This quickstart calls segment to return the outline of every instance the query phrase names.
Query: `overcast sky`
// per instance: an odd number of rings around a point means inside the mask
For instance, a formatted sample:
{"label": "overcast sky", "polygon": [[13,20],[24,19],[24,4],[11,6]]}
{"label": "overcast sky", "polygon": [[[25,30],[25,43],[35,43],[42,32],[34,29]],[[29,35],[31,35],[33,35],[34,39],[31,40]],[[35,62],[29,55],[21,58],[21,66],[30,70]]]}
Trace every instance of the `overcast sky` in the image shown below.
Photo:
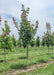
{"label": "overcast sky", "polygon": [[12,35],[13,33],[17,39],[18,37],[17,30],[14,25],[12,21],[12,17],[16,17],[15,18],[19,24],[20,22],[21,18],[20,20],[21,12],[21,5],[24,4],[26,10],[27,7],[29,7],[30,9],[29,13],[30,12],[28,16],[28,19],[32,22],[30,23],[34,23],[35,25],[35,21],[38,20],[39,22],[39,27],[37,31],[37,33],[35,37],[36,39],[36,36],[40,36],[41,37],[42,36],[44,31],[46,32],[46,27],[45,26],[46,22],[50,22],[52,28],[51,29],[53,32],[54,28],[54,0],[0,0],[0,15],[2,18],[2,26],[0,26],[0,33],[1,31],[1,27],[5,27],[4,26],[3,20],[7,19],[8,21],[8,25],[9,25],[11,30],[12,30],[10,34]]}

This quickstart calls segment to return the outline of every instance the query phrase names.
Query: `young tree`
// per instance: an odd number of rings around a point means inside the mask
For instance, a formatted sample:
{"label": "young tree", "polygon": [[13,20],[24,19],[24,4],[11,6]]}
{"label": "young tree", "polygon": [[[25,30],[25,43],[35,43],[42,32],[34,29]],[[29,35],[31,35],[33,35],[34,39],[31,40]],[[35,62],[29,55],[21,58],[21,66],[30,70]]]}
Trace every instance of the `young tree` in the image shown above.
{"label": "young tree", "polygon": [[[22,10],[21,11],[22,11],[22,14],[21,14],[21,23],[20,23],[20,29],[19,26],[17,26],[17,23],[15,22],[15,19],[13,18],[13,21],[18,31],[19,30],[19,37],[22,42],[24,47],[27,47],[27,65],[28,65],[28,46],[29,46],[29,44],[32,38],[34,38],[34,36],[38,27],[38,23],[37,24],[36,26],[35,29],[32,27],[32,25],[30,24],[30,21],[28,21],[27,17],[29,13],[29,8],[26,9],[25,11],[24,5],[22,4]],[[37,22],[38,22],[38,21]]]}
{"label": "young tree", "polygon": [[54,40],[52,39],[51,38],[51,43],[52,49],[52,53],[53,55],[53,50]]}
{"label": "young tree", "polygon": [[46,40],[46,44],[48,48],[48,55],[49,53],[49,47],[51,43],[51,36],[50,38],[51,32],[51,27],[50,23],[47,23],[46,21],[46,27],[47,31],[45,35]]}
{"label": "young tree", "polygon": [[12,38],[13,44],[16,49],[17,43],[16,45],[16,40],[13,34]]}
{"label": "young tree", "polygon": [[33,48],[35,44],[35,39],[31,39],[30,44]]}
{"label": "young tree", "polygon": [[39,47],[40,46],[40,42],[39,35],[36,40],[36,46]]}
{"label": "young tree", "polygon": [[54,41],[54,31],[53,33],[49,35],[51,39],[51,43],[52,49],[52,53],[53,55],[53,51]]}
{"label": "young tree", "polygon": [[17,41],[17,46],[21,48],[22,46],[22,42],[19,38]]}
{"label": "young tree", "polygon": [[10,33],[10,29],[8,25],[7,20],[4,21],[5,25],[5,30],[3,27],[2,30],[3,32],[1,36],[1,48],[4,49],[4,60],[6,63],[6,55],[5,57],[6,53],[6,49],[12,49],[14,47],[9,34]]}
{"label": "young tree", "polygon": [[43,48],[45,45],[45,38],[43,36],[42,43]]}

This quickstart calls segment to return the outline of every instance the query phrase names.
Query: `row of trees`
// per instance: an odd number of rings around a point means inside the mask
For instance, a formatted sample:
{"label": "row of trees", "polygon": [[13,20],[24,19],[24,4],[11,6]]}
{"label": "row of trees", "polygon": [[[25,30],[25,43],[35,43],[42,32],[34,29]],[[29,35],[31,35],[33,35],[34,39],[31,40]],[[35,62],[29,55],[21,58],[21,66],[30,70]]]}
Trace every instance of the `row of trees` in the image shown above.
{"label": "row of trees", "polygon": [[[20,43],[21,41],[22,43],[24,48],[27,47],[27,66],[28,64],[28,50],[29,44],[32,39],[34,39],[34,34],[35,36],[38,26],[38,21],[36,21],[36,24],[34,29],[33,24],[31,26],[30,21],[28,21],[27,17],[29,13],[29,9],[28,7],[25,11],[24,5],[22,3],[22,9],[21,12],[22,10],[21,18],[21,22],[19,27],[17,23],[17,21],[16,23],[14,16],[13,19],[13,23],[14,23],[16,27],[19,32],[19,38],[20,42],[18,40],[19,45]],[[4,21],[5,28],[2,28],[3,33],[2,34],[0,37],[0,46],[3,50],[4,48],[4,61],[5,59],[5,51],[6,49],[10,49],[10,51],[13,47],[14,49],[14,45],[16,48],[16,42],[14,36],[12,37],[11,38],[9,33],[11,32],[7,22],[7,20]],[[0,24],[1,22],[1,16],[0,18]]]}
{"label": "row of trees", "polygon": [[[9,33],[11,32],[7,22],[6,19],[4,22],[5,28],[2,28],[3,33],[2,34],[0,37],[0,48],[4,49],[4,60],[5,58],[5,50],[7,49],[11,50],[12,49],[18,45],[20,47],[23,45],[24,48],[27,48],[27,66],[28,64],[28,49],[30,44],[32,47],[35,45],[38,47],[40,46],[40,39],[38,36],[36,40],[34,38],[35,35],[38,27],[39,22],[37,21],[39,20],[37,20],[35,25],[30,23],[30,21],[28,21],[28,17],[27,19],[29,12],[29,8],[25,9],[23,3],[22,5],[22,9],[21,12],[22,10],[21,18],[21,22],[19,26],[14,17],[13,18],[13,22],[18,31],[19,36],[19,40],[16,41],[16,40],[13,34],[12,38]],[[54,45],[52,38],[51,32],[51,28],[49,23],[46,23],[46,27],[47,31],[43,37],[42,41],[41,42],[44,47],[46,43],[47,47],[49,47],[49,45]],[[1,16],[0,18],[0,25],[1,23]],[[54,37],[53,36],[53,38],[54,38]],[[17,42],[17,43],[16,44],[16,42]]]}
{"label": "row of trees", "polygon": [[[23,47],[26,48],[26,47],[22,42],[20,39],[16,40],[13,34],[11,37],[9,33],[8,36],[6,36],[1,39],[0,40],[0,50],[1,48],[5,48],[5,45],[6,47],[6,49],[10,49],[10,50],[14,48],[15,47],[21,47],[19,48]],[[41,42],[40,39],[39,35],[35,41],[35,39],[31,39],[29,45],[29,46],[34,47],[34,46],[38,47],[42,45],[44,47],[45,46],[49,47],[50,45],[53,46],[54,44],[54,39],[53,39],[47,40],[47,38],[49,39],[49,37],[48,37],[46,38],[44,35]],[[2,34],[2,36],[3,36],[3,35]],[[5,42],[5,43],[4,44],[4,42]],[[6,42],[6,45],[5,44]],[[12,45],[12,46],[11,47],[11,45]]]}

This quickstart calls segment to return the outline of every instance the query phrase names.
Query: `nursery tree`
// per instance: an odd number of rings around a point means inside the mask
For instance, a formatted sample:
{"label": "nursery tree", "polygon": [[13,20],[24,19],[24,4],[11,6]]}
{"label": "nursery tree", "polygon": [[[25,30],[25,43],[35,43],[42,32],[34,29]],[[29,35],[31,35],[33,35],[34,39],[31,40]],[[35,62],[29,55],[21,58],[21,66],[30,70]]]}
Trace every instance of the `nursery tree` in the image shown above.
{"label": "nursery tree", "polygon": [[[30,42],[33,37],[34,39],[34,36],[38,27],[38,23],[35,28],[35,30],[30,23],[30,21],[28,21],[27,17],[29,13],[29,9],[28,7],[25,11],[24,5],[22,3],[22,11],[21,9],[22,12],[21,17],[21,21],[20,26],[16,25],[18,24],[16,23],[14,18],[13,17],[13,21],[16,27],[19,32],[19,37],[23,44],[24,48],[27,47],[27,66],[28,64],[28,47]],[[37,20],[37,22],[38,22],[38,21]]]}
{"label": "nursery tree", "polygon": [[13,34],[12,39],[14,47],[16,47],[17,46],[15,37],[14,36]]}
{"label": "nursery tree", "polygon": [[40,46],[40,42],[39,35],[36,40],[36,46],[39,47]]}
{"label": "nursery tree", "polygon": [[7,20],[4,21],[5,29],[3,27],[2,30],[3,32],[1,36],[1,48],[4,49],[4,60],[6,63],[6,55],[5,57],[6,53],[6,49],[10,49],[10,50],[14,47],[13,44],[13,43],[10,37],[9,32],[10,34],[10,29],[8,25]]}
{"label": "nursery tree", "polygon": [[8,49],[12,49],[13,45],[13,44],[12,40],[9,34],[11,32],[7,22],[7,20],[4,21],[5,25],[5,30],[4,28],[2,29],[3,33],[1,36],[5,43],[5,48]]}
{"label": "nursery tree", "polygon": [[53,55],[53,51],[54,41],[54,32],[50,35],[51,39],[51,43],[52,49],[52,53]]}
{"label": "nursery tree", "polygon": [[51,42],[52,50],[52,55],[53,53],[53,52],[54,40],[53,38],[51,38]]}
{"label": "nursery tree", "polygon": [[45,38],[43,36],[42,43],[43,48],[45,45]]}
{"label": "nursery tree", "polygon": [[19,38],[17,41],[17,45],[18,47],[22,47],[22,42]]}
{"label": "nursery tree", "polygon": [[45,38],[46,42],[46,44],[48,48],[48,55],[49,53],[49,47],[51,44],[51,36],[50,38],[51,32],[51,27],[50,23],[47,23],[46,21],[46,27],[47,31],[45,35],[46,40]]}
{"label": "nursery tree", "polygon": [[35,39],[31,39],[30,44],[33,48],[35,44]]}

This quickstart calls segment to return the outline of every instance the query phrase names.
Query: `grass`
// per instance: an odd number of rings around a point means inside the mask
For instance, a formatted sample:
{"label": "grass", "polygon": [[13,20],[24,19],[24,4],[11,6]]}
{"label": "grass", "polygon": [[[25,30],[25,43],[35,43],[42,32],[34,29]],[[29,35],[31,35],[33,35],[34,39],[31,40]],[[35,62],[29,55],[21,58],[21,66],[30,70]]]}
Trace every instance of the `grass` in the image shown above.
{"label": "grass", "polygon": [[45,68],[46,67],[42,67],[38,69],[34,70],[31,72],[31,71],[27,73],[16,74],[19,75],[54,75],[54,63],[51,64],[50,64]]}
{"label": "grass", "polygon": [[[4,54],[3,56],[4,53],[2,49],[0,51],[0,73],[3,72],[11,70],[22,69],[22,68],[26,68],[26,57],[27,53],[26,55],[26,49],[22,48],[18,48],[14,49],[11,51],[6,50],[7,54],[6,55],[6,61],[8,62],[4,63]],[[36,48],[38,47],[31,47],[33,48],[29,47],[29,55],[28,64],[29,66],[34,64],[46,62],[50,60],[54,59],[54,54],[52,54],[52,49],[50,49],[50,55],[48,55],[48,48],[46,47],[42,47]],[[50,48],[51,48],[51,47],[50,46]]]}
{"label": "grass", "polygon": [[[24,48],[19,48],[18,50],[17,48],[13,50],[8,52],[8,50],[6,56],[6,60],[12,60],[17,59],[26,58],[26,48],[24,51]],[[32,48],[29,48],[29,57],[33,57],[41,55],[45,55],[43,54],[47,55],[48,51],[46,46],[43,50],[43,47],[38,48],[34,47],[35,48],[30,49]],[[1,58],[3,61],[3,57],[5,56],[1,55],[0,56],[0,60]],[[1,51],[3,51],[2,49],[0,52],[2,53],[0,53],[1,54],[5,52],[1,52]],[[50,52],[51,54],[51,49]]]}

